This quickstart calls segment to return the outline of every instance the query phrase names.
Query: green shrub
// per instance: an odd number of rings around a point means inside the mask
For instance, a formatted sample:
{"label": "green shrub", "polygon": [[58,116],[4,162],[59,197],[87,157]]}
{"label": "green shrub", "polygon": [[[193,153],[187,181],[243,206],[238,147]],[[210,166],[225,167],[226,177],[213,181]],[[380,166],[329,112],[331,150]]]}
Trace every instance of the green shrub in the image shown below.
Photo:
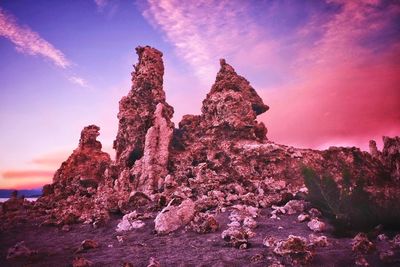
{"label": "green shrub", "polygon": [[364,184],[362,180],[358,180],[352,188],[351,183],[352,178],[350,174],[346,169],[343,172],[342,188],[341,189],[331,176],[325,175],[321,177],[313,170],[309,168],[303,168],[304,181],[309,192],[307,197],[311,204],[316,207],[331,221],[337,232],[346,232],[350,230],[367,230],[381,223],[380,216],[382,216],[382,209],[378,208],[376,204],[371,200],[370,195],[364,189]]}

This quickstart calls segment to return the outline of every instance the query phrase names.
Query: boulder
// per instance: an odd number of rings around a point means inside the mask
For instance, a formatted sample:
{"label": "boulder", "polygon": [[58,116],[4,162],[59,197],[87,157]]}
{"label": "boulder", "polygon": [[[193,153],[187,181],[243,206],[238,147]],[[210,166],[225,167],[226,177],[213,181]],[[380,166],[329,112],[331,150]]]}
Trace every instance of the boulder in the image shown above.
{"label": "boulder", "polygon": [[174,231],[187,224],[193,219],[195,212],[195,203],[190,199],[186,199],[178,206],[172,206],[171,203],[160,212],[155,219],[155,229],[158,234],[167,234]]}

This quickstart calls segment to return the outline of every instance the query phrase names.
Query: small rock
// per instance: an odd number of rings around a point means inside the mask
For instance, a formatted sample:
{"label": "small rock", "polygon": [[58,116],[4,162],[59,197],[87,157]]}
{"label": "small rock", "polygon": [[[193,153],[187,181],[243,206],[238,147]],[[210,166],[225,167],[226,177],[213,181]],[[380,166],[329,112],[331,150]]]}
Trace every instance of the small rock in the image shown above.
{"label": "small rock", "polygon": [[284,228],[282,226],[278,226],[278,230],[283,230]]}
{"label": "small rock", "polygon": [[205,233],[209,233],[217,231],[219,227],[219,225],[214,216],[211,215],[206,213],[198,213],[194,218],[190,225],[190,228],[196,232],[201,234]]}
{"label": "small rock", "polygon": [[325,230],[326,228],[326,226],[324,222],[320,221],[317,219],[312,219],[311,221],[307,223],[307,225],[312,231],[317,232],[321,232]]}
{"label": "small rock", "polygon": [[381,241],[387,241],[388,239],[388,237],[384,234],[379,234],[377,237],[378,240]]}
{"label": "small rock", "polygon": [[93,265],[94,264],[90,261],[82,257],[77,257],[73,259],[72,266],[75,267],[88,267]]}
{"label": "small rock", "polygon": [[62,225],[64,226],[60,229],[65,232],[69,232],[71,229],[70,225]]}
{"label": "small rock", "polygon": [[233,221],[231,222],[226,226],[231,227],[240,227],[241,226],[240,222],[236,221]]}
{"label": "small rock", "polygon": [[119,243],[123,243],[124,241],[124,237],[122,236],[118,236],[120,235],[116,236],[117,239]]}
{"label": "small rock", "polygon": [[276,240],[274,237],[268,236],[269,237],[265,237],[263,241],[263,245],[267,247],[273,247],[275,246],[277,241]]}
{"label": "small rock", "polygon": [[145,224],[142,220],[137,219],[138,215],[139,216],[136,211],[131,212],[131,213],[124,215],[120,222],[118,224],[116,230],[117,232],[130,231],[130,230],[142,228]]}
{"label": "small rock", "polygon": [[358,266],[362,266],[366,267],[370,266],[368,262],[367,261],[364,256],[359,255],[359,256],[356,257],[355,261],[355,265]]}
{"label": "small rock", "polygon": [[313,218],[318,218],[322,216],[322,214],[319,210],[315,208],[311,208],[308,212],[311,217],[311,218],[315,219]]}
{"label": "small rock", "polygon": [[397,234],[392,240],[393,248],[400,248],[400,234]]}
{"label": "small rock", "polygon": [[252,263],[257,263],[261,262],[264,258],[265,257],[261,254],[256,254],[252,256],[250,260]]}
{"label": "small rock", "polygon": [[353,238],[352,245],[352,251],[357,253],[360,254],[367,254],[372,252],[375,248],[374,244],[368,240],[368,237],[363,233],[359,233]]}
{"label": "small rock", "polygon": [[147,267],[159,267],[161,266],[159,262],[153,257],[152,256],[149,260],[149,265],[148,263]]}
{"label": "small rock", "polygon": [[303,200],[289,200],[291,201],[287,202],[283,208],[286,210],[287,214],[292,215],[290,214],[295,214],[299,212],[303,212],[304,210],[304,205],[305,205]]}
{"label": "small rock", "polygon": [[222,232],[221,237],[227,242],[228,242],[234,247],[241,249],[247,248],[249,244],[248,239],[249,238],[248,231],[242,228],[238,228],[234,227],[236,228],[229,228],[226,230]]}
{"label": "small rock", "polygon": [[243,222],[243,226],[246,227],[251,228],[249,229],[253,229],[257,227],[257,222],[251,217],[246,217]]}
{"label": "small rock", "polygon": [[307,239],[298,236],[289,235],[286,240],[282,240],[277,242],[273,252],[278,255],[288,257],[291,261],[293,265],[303,265],[307,264],[311,261],[313,257],[313,253],[307,245]]}
{"label": "small rock", "polygon": [[313,234],[310,234],[309,237],[309,241],[311,246],[321,247],[325,247],[329,245],[328,240],[326,236],[317,236]]}
{"label": "small rock", "polygon": [[95,240],[87,239],[83,241],[82,242],[80,246],[77,250],[76,253],[80,253],[86,251],[90,249],[93,249],[99,247],[99,244]]}
{"label": "small rock", "polygon": [[297,220],[298,222],[302,222],[306,221],[310,219],[310,216],[307,214],[303,213],[299,215],[298,214]]}

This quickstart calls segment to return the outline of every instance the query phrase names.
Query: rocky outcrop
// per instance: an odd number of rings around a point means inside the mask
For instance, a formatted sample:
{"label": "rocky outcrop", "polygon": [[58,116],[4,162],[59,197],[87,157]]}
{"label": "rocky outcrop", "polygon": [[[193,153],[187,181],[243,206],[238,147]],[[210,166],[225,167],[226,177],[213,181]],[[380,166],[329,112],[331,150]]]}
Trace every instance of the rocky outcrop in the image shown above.
{"label": "rocky outcrop", "polygon": [[398,182],[400,182],[400,137],[396,137],[392,138],[385,136],[383,138],[384,147],[383,145],[382,156],[383,162],[387,168],[390,172],[391,178],[397,181]]}
{"label": "rocky outcrop", "polygon": [[171,121],[173,108],[166,103],[163,88],[163,81],[164,67],[162,59],[162,53],[152,47],[137,47],[136,51],[139,57],[139,61],[132,76],[132,88],[128,95],[121,99],[120,104],[118,133],[113,145],[116,150],[116,160],[114,166],[110,168],[107,176],[113,188],[113,204],[108,206],[113,206],[125,213],[131,212],[134,193],[140,192],[150,195],[157,192],[162,186],[162,182],[168,173],[167,169],[170,147],[174,125]]}
{"label": "rocky outcrop", "polygon": [[139,62],[134,66],[135,70],[132,74],[132,88],[128,95],[124,97],[120,100],[118,117],[119,121],[118,133],[113,145],[116,152],[116,164],[122,169],[133,167],[134,163],[144,155],[144,148],[147,131],[152,127],[157,104],[162,103],[164,106],[163,112],[166,119],[170,120],[174,109],[165,102],[165,93],[163,90],[163,82],[164,68],[161,52],[148,46],[144,47],[137,47],[136,51],[139,57]]}
{"label": "rocky outcrop", "polygon": [[165,107],[163,103],[158,103],[154,114],[153,125],[147,132],[145,137],[144,154],[142,158],[135,164],[134,173],[136,178],[134,181],[134,188],[139,191],[151,193],[162,187],[162,182],[168,173],[167,167],[169,156],[169,149],[172,138],[173,130],[173,125],[165,113]]}
{"label": "rocky outcrop", "polygon": [[236,138],[252,140],[258,140],[263,141],[266,137],[266,129],[263,123],[256,122],[256,116],[261,114],[268,110],[269,108],[258,95],[254,89],[246,79],[236,73],[232,66],[226,63],[225,59],[220,59],[220,65],[221,67],[217,75],[215,82],[203,103],[202,110],[202,127],[207,133],[217,135],[222,135],[226,138]]}
{"label": "rocky outcrop", "polygon": [[82,189],[91,187],[93,188],[97,188],[98,183],[101,182],[104,176],[104,172],[108,167],[111,162],[110,156],[106,153],[102,151],[102,145],[96,138],[98,137],[100,128],[95,125],[88,125],[82,130],[78,148],[74,150],[70,157],[66,160],[56,172],[53,178],[53,192],[64,195],[73,194]]}
{"label": "rocky outcrop", "polygon": [[82,130],[79,145],[57,171],[53,178],[53,183],[44,187],[44,194],[35,204],[35,208],[46,214],[45,224],[65,225],[80,222],[91,222],[108,219],[108,215],[106,210],[96,207],[95,203],[97,188],[104,183],[104,172],[109,168],[111,161],[110,156],[106,153],[102,151],[102,145],[97,139],[100,128],[95,125],[88,125]]}
{"label": "rocky outcrop", "polygon": [[[257,121],[257,116],[269,109],[248,81],[237,73],[225,60],[220,60],[220,69],[212,86],[203,103],[200,115],[184,115],[177,130],[171,120],[174,109],[167,103],[163,85],[164,66],[161,52],[149,46],[136,48],[139,59],[132,74],[132,87],[128,94],[121,99],[118,112],[119,126],[115,141],[116,159],[112,163],[108,154],[101,151],[101,143],[96,140],[100,128],[91,124],[83,129],[78,147],[55,174],[53,184],[44,187],[44,195],[34,206],[49,216],[48,224],[65,224],[77,222],[92,222],[96,225],[106,219],[109,212],[131,214],[136,211],[157,211],[156,227],[160,233],[172,231],[179,223],[179,206],[165,206],[173,200],[182,205],[193,201],[185,223],[192,219],[194,213],[200,214],[212,210],[219,210],[227,206],[243,205],[259,208],[274,206],[285,210],[285,203],[305,194],[302,168],[307,165],[318,173],[331,175],[340,188],[346,182],[351,189],[361,179],[369,193],[377,199],[394,199],[399,196],[398,183],[400,176],[400,139],[384,137],[384,151],[378,152],[375,141],[370,142],[371,153],[364,152],[357,148],[332,147],[323,151],[296,148],[278,144],[266,139],[267,129],[263,123]],[[205,224],[196,228],[199,232],[208,231],[209,220],[197,215],[199,224],[203,220]],[[250,218],[239,222],[240,228],[256,226],[255,221]],[[342,175],[344,170],[348,170],[351,180],[345,182]],[[174,214],[172,223],[163,223]],[[10,203],[2,206],[10,210]],[[122,228],[132,225],[127,221]],[[389,205],[384,200],[382,206]],[[304,216],[299,220],[308,220]]]}
{"label": "rocky outcrop", "polygon": [[216,80],[210,91],[203,102],[202,110],[202,114],[198,116],[192,115],[185,115],[179,125],[179,129],[176,134],[177,143],[181,143],[184,148],[192,149],[187,147],[195,146],[200,138],[204,141],[208,139],[209,143],[218,140],[249,140],[262,141],[266,140],[266,136],[267,130],[264,124],[256,121],[256,117],[269,109],[250,84],[246,79],[236,73],[232,66],[226,63],[225,59],[220,59],[220,69],[217,75]]}

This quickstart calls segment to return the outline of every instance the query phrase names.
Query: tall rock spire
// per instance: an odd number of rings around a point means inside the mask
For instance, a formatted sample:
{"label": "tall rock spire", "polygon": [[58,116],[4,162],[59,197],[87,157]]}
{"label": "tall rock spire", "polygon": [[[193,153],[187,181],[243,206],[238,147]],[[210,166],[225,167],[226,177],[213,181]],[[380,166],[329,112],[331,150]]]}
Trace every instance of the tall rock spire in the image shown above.
{"label": "tall rock spire", "polygon": [[132,87],[130,92],[120,100],[118,117],[119,121],[119,126],[117,136],[114,142],[114,149],[116,149],[116,162],[120,169],[130,168],[134,165],[135,161],[141,158],[144,152],[145,137],[148,130],[153,124],[154,117],[153,115],[156,109],[157,104],[162,103],[164,107],[163,112],[169,122],[173,113],[173,108],[165,102],[165,93],[163,89],[163,83],[164,67],[161,52],[149,46],[144,47],[137,47],[136,51],[139,57],[139,61],[134,67],[135,71],[132,74]]}

